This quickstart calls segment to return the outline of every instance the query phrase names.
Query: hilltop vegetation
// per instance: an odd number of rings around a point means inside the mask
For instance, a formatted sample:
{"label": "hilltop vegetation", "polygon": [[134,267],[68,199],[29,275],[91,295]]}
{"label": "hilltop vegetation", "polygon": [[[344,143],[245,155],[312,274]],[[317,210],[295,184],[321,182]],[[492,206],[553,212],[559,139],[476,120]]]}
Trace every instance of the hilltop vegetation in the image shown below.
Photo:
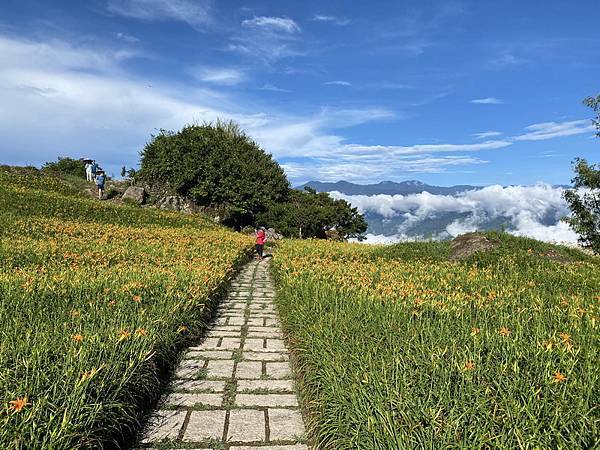
{"label": "hilltop vegetation", "polygon": [[486,236],[498,246],[458,262],[449,262],[450,244],[445,242],[409,243],[386,247],[316,241],[286,241],[279,246],[274,265],[279,288],[277,300],[284,330],[288,333],[300,374],[300,392],[310,417],[309,432],[318,448],[352,449],[365,448],[597,448],[600,444],[600,365],[600,261],[579,251],[491,232]]}
{"label": "hilltop vegetation", "polygon": [[253,240],[215,225],[202,217],[109,204],[84,197],[58,178],[41,174],[35,170],[19,170],[3,168],[0,172],[0,371],[2,411],[0,415],[0,447],[4,449],[44,448],[61,449],[109,447],[124,440],[138,425],[141,409],[158,395],[161,377],[175,361],[179,348],[203,327],[207,311],[219,296],[237,266],[246,260]]}

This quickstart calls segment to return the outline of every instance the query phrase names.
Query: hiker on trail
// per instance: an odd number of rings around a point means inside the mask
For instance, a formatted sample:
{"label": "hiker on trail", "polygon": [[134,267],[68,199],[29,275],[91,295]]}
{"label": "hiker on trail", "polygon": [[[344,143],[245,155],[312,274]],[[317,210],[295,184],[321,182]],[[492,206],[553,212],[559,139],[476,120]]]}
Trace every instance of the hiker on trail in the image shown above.
{"label": "hiker on trail", "polygon": [[104,188],[105,182],[105,176],[104,172],[98,172],[98,173],[95,179],[96,185],[98,189],[98,196],[99,200],[101,200],[104,192],[105,186]]}
{"label": "hiker on trail", "polygon": [[264,227],[260,227],[256,233],[256,250],[258,257],[259,261],[263,259],[264,244],[266,240],[266,231]]}
{"label": "hiker on trail", "polygon": [[93,178],[95,178],[98,170],[98,165],[95,160],[93,160],[91,166],[92,179]]}
{"label": "hiker on trail", "polygon": [[86,179],[89,182],[95,181],[93,179],[92,167],[92,163],[91,161],[87,161],[85,165]]}

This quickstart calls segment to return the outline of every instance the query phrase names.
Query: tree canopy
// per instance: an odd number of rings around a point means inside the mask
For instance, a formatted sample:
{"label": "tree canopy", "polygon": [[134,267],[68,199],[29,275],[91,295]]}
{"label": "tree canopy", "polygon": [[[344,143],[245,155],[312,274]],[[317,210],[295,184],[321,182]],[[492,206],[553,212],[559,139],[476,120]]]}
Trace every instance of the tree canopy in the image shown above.
{"label": "tree canopy", "polygon": [[226,207],[228,216],[224,222],[237,228],[254,223],[256,215],[265,211],[274,204],[285,201],[290,187],[282,168],[234,123],[230,122],[226,123],[219,121],[213,124],[189,125],[178,132],[162,131],[149,142],[141,152],[141,168],[136,178],[150,185],[162,185],[202,206],[213,207]]}
{"label": "tree canopy", "polygon": [[290,191],[288,201],[277,204],[259,216],[258,220],[262,223],[272,226],[286,236],[302,238],[325,238],[328,230],[335,229],[340,237],[345,239],[352,238],[362,239],[368,226],[363,216],[345,200],[335,199],[326,193],[319,193],[308,187],[304,191],[294,190]]}
{"label": "tree canopy", "polygon": [[[572,212],[572,216],[564,219],[579,236],[579,241],[583,246],[591,249],[596,253],[600,253],[600,165],[588,163],[585,159],[577,158],[573,164],[576,175],[572,180],[573,188],[565,191],[564,197]],[[593,122],[597,129],[597,136],[600,137],[600,96],[595,97],[589,97],[584,100],[584,104],[591,107],[597,115]]]}

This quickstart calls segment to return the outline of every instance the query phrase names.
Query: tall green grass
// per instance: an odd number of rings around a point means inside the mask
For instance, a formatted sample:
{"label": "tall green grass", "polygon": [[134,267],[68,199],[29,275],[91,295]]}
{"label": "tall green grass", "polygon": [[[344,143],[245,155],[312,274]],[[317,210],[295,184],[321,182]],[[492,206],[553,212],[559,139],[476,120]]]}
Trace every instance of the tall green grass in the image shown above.
{"label": "tall green grass", "polygon": [[600,262],[576,251],[501,234],[488,235],[501,245],[495,250],[458,263],[448,262],[449,243],[409,243],[390,247],[295,241],[280,244],[274,263],[279,290],[277,302],[301,377],[299,390],[310,416],[309,431],[317,448],[346,449],[449,448],[597,448],[600,444]]}
{"label": "tall green grass", "polygon": [[[202,328],[209,308],[221,294],[236,267],[245,261],[253,243],[247,238],[211,224],[203,218],[133,207],[119,207],[82,197],[61,180],[32,171],[27,173],[2,170],[0,174],[0,399],[0,449],[47,449],[108,448],[122,444],[130,438],[138,427],[144,407],[159,394],[161,378],[176,360],[178,348]],[[19,409],[16,401],[26,404]]]}

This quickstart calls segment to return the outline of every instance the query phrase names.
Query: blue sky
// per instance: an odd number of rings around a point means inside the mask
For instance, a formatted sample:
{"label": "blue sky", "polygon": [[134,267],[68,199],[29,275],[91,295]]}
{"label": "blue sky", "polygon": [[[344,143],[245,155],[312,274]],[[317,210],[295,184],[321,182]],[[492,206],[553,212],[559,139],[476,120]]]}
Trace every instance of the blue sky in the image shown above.
{"label": "blue sky", "polygon": [[375,1],[371,2],[323,1],[98,0],[80,1],[3,0],[0,22],[0,163],[38,165],[59,155],[94,157],[115,174],[122,165],[136,166],[140,150],[157,129],[178,129],[185,124],[222,118],[235,120],[282,164],[294,184],[309,180],[370,182],[417,179],[433,184],[530,184],[540,181],[562,185],[572,178],[570,160],[579,155],[597,163],[600,142],[592,136],[591,111],[580,103],[585,96],[600,94],[600,7],[596,0],[566,1]]}

